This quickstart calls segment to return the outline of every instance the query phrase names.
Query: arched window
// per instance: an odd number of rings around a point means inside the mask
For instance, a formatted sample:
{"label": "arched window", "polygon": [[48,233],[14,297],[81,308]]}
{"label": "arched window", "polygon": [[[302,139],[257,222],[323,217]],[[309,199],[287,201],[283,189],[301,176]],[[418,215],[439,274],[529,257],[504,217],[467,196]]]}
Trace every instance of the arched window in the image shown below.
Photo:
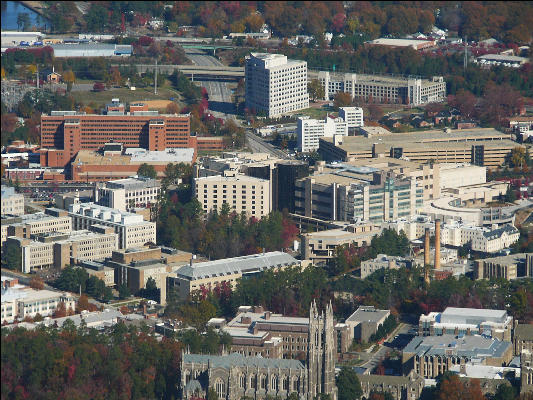
{"label": "arched window", "polygon": [[273,390],[277,390],[278,388],[278,384],[277,375],[276,377],[275,375],[271,377],[271,385],[270,389]]}
{"label": "arched window", "polygon": [[262,375],[260,378],[260,386],[259,388],[264,390],[265,388],[266,390],[266,384],[267,380],[266,376]]}
{"label": "arched window", "polygon": [[282,380],[282,388],[284,391],[288,391],[289,389],[289,377],[283,377]]}
{"label": "arched window", "polygon": [[245,388],[246,378],[244,374],[241,374],[239,378],[239,386],[242,390],[243,389]]}
{"label": "arched window", "polygon": [[185,370],[184,374],[185,376],[185,384],[188,384],[189,383],[191,378],[191,374],[189,370]]}
{"label": "arched window", "polygon": [[224,398],[226,394],[225,385],[224,381],[220,380],[222,379],[217,379],[215,382],[215,390],[219,398]]}
{"label": "arched window", "polygon": [[256,376],[253,374],[251,374],[250,379],[250,388],[255,389],[257,388],[257,383]]}
{"label": "arched window", "polygon": [[292,390],[297,392],[298,390],[298,378],[294,378],[292,382]]}

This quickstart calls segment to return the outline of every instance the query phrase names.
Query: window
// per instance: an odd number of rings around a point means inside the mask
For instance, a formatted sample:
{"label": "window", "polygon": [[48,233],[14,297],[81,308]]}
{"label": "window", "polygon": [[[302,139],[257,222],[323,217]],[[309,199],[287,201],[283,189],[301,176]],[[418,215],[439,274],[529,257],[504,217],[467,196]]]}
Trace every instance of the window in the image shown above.
{"label": "window", "polygon": [[252,374],[250,377],[250,388],[255,389],[257,388],[256,382],[256,378],[255,375]]}
{"label": "window", "polygon": [[239,378],[239,386],[242,390],[243,389],[245,388],[245,384],[246,378],[244,374],[241,374]]}
{"label": "window", "polygon": [[267,379],[266,376],[261,376],[260,379],[260,389],[266,389],[266,383]]}
{"label": "window", "polygon": [[224,398],[226,394],[225,385],[225,384],[221,379],[217,379],[215,382],[215,390],[219,398]]}

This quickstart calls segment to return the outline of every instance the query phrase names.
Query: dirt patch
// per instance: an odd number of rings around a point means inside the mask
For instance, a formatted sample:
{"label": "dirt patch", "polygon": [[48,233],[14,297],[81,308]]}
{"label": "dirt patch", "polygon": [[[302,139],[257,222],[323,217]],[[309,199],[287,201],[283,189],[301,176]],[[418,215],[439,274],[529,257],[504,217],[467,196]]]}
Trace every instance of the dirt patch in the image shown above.
{"label": "dirt patch", "polygon": [[149,109],[152,110],[165,110],[168,105],[169,104],[173,102],[169,100],[150,100],[146,101],[142,101],[147,104]]}

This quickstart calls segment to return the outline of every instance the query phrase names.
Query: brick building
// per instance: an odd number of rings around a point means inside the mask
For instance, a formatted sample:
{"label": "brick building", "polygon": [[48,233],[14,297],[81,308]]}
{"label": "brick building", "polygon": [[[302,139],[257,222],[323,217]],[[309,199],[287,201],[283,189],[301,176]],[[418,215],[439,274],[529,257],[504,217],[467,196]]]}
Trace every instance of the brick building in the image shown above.
{"label": "brick building", "polygon": [[140,104],[135,104],[130,107],[130,112],[125,113],[123,104],[114,99],[113,103],[106,105],[105,115],[88,114],[71,111],[52,111],[50,115],[42,114],[41,119],[41,157],[40,161],[42,166],[63,167],[67,165],[80,150],[97,150],[109,142],[118,142],[123,143],[125,147],[134,147],[157,151],[162,151],[168,148],[197,148],[197,138],[190,135],[190,114],[161,114],[156,111],[147,111],[147,107]]}

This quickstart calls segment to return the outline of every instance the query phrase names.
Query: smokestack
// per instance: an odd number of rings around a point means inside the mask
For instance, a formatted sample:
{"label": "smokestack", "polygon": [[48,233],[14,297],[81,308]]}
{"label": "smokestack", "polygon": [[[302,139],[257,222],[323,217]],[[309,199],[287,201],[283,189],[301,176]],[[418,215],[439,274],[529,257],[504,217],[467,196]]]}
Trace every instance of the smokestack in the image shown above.
{"label": "smokestack", "polygon": [[435,222],[435,256],[434,267],[436,270],[440,269],[440,223],[441,223],[440,219],[436,219]]}
{"label": "smokestack", "polygon": [[430,229],[426,227],[425,231],[424,246],[424,266],[426,266],[430,264]]}

